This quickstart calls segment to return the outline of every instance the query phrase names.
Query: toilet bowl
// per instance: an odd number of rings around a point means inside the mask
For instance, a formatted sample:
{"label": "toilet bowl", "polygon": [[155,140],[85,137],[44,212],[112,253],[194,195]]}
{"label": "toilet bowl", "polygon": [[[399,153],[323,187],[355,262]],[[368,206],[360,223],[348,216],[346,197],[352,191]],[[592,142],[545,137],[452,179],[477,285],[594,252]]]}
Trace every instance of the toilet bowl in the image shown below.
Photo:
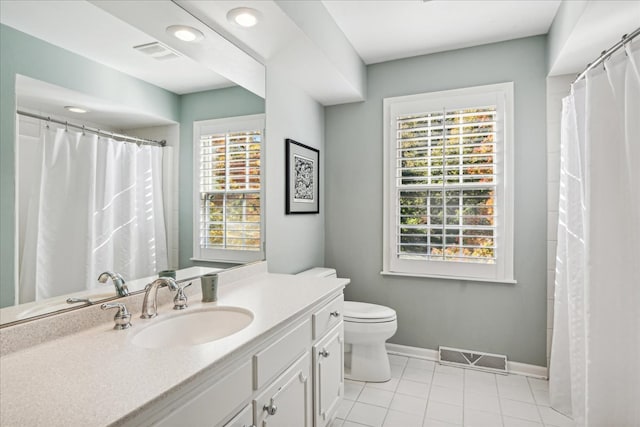
{"label": "toilet bowl", "polygon": [[[396,312],[391,308],[379,305],[360,302],[345,301],[343,311],[345,351],[345,378],[361,381],[374,382],[381,382],[388,381],[391,377],[389,358],[386,351],[385,342],[394,335],[397,329],[397,319]],[[298,274],[316,277],[333,278],[337,277],[335,269],[325,268],[314,268]]]}

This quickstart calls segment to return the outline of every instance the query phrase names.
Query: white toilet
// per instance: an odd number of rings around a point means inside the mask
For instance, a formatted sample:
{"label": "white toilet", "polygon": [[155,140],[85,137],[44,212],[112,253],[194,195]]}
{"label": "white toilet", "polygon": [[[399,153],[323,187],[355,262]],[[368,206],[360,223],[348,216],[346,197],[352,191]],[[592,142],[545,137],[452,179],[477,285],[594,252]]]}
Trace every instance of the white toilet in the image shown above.
{"label": "white toilet", "polygon": [[[391,378],[389,358],[386,351],[385,342],[394,335],[397,329],[397,319],[395,310],[384,306],[359,302],[345,301],[343,310],[345,349],[345,378],[361,381],[374,382],[385,382]],[[317,277],[333,278],[337,277],[335,269],[327,268],[313,268],[298,274]]]}

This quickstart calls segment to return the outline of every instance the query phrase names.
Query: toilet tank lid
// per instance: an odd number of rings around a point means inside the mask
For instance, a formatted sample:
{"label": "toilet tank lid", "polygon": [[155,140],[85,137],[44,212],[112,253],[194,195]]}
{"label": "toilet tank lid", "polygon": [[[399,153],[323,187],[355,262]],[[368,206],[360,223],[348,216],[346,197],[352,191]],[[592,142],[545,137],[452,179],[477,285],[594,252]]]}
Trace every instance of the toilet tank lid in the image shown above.
{"label": "toilet tank lid", "polygon": [[332,268],[319,267],[315,267],[304,271],[297,274],[302,276],[321,277],[327,278],[328,277],[336,277],[336,270]]}
{"label": "toilet tank lid", "polygon": [[350,301],[344,301],[344,315],[345,319],[381,319],[396,318],[396,314],[395,310],[385,306],[374,304]]}

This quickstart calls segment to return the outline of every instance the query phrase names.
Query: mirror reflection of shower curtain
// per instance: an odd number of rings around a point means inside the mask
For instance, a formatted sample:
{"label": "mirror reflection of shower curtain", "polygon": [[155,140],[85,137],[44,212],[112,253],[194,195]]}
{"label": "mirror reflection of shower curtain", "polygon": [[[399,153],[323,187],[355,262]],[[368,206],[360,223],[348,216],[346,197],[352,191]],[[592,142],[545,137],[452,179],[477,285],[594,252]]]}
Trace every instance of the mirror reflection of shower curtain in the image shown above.
{"label": "mirror reflection of shower curtain", "polygon": [[573,417],[577,426],[640,426],[640,219],[640,45],[636,40],[634,48],[626,45],[626,54],[619,52],[606,61],[606,72],[601,65],[589,72],[586,79],[574,84],[571,95],[563,100],[561,147],[561,170],[554,322],[550,369],[550,399],[552,407]]}
{"label": "mirror reflection of shower curtain", "polygon": [[[36,156],[38,163],[33,165],[33,172],[39,176],[33,183],[28,203],[20,272],[20,303],[32,301],[103,286],[97,282],[98,275],[105,270],[117,271],[127,280],[150,275],[167,268],[167,249],[162,192],[162,148],[153,146],[140,146],[90,134],[43,127]],[[105,292],[112,290],[105,287]]]}

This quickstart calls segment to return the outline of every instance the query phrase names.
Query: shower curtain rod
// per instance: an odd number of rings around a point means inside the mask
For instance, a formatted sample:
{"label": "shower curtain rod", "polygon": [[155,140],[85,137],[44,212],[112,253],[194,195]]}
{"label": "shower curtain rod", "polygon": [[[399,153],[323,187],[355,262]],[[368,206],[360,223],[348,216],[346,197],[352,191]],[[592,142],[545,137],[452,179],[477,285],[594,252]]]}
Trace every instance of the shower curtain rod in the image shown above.
{"label": "shower curtain rod", "polygon": [[587,65],[586,69],[576,77],[572,84],[576,83],[585,77],[587,72],[594,68],[603,62],[608,58],[615,52],[633,39],[640,34],[640,27],[634,31],[630,34],[626,34],[622,36],[621,40],[614,45],[608,49],[602,52],[600,56],[593,62]]}
{"label": "shower curtain rod", "polygon": [[54,119],[48,116],[44,116],[20,110],[17,110],[17,114],[49,122],[63,125],[67,127],[72,127],[83,131],[97,134],[98,136],[102,135],[108,137],[121,139],[137,143],[141,143],[143,145],[151,145],[163,147],[167,145],[165,140],[159,141],[129,136],[112,132],[105,131],[98,129],[75,124],[60,120]]}

